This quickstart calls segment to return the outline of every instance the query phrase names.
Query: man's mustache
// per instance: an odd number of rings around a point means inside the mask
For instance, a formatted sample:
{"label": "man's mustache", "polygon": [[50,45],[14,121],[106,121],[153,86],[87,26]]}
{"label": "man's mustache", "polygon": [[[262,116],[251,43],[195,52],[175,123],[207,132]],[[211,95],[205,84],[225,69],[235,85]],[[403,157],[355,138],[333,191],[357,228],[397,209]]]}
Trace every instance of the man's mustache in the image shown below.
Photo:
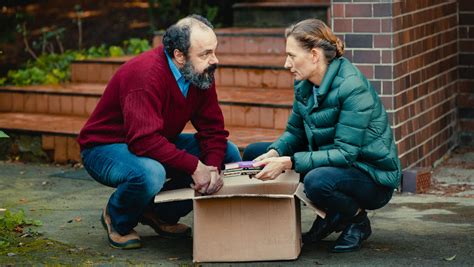
{"label": "man's mustache", "polygon": [[217,64],[213,64],[211,65],[207,68],[206,68],[204,72],[209,73],[214,73],[218,66]]}

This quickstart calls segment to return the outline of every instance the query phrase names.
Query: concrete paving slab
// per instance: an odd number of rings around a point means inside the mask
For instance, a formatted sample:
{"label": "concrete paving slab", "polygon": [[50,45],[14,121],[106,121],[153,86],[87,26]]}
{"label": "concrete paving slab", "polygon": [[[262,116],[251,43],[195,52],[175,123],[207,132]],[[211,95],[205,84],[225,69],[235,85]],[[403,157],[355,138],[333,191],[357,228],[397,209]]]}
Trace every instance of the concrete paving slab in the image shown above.
{"label": "concrete paving slab", "polygon": [[[84,170],[61,166],[0,162],[0,208],[17,209],[24,209],[29,218],[42,220],[43,226],[37,228],[46,238],[59,241],[76,249],[87,252],[85,264],[112,265],[142,265],[171,266],[192,264],[192,239],[178,240],[169,240],[159,237],[148,227],[140,225],[136,229],[143,239],[144,248],[125,252],[108,247],[106,235],[99,222],[100,211],[114,189],[100,185],[87,175]],[[299,258],[294,261],[239,263],[243,266],[279,266],[294,265],[298,266],[319,265],[354,266],[474,266],[474,198],[460,194],[449,196],[436,192],[429,194],[396,194],[393,199],[385,208],[368,213],[372,223],[373,234],[363,245],[362,249],[356,253],[334,254],[327,252],[328,248],[338,236],[334,234],[321,243],[304,246]],[[449,173],[442,165],[435,170],[433,180],[453,183],[457,182],[456,177],[472,183],[472,171],[461,168],[449,167]],[[85,263],[69,257],[71,248],[66,250],[62,256],[44,255],[42,263],[57,263],[70,264]],[[0,254],[0,265],[9,264],[21,265],[33,263],[22,255],[9,256]],[[314,212],[308,208],[302,207],[302,230],[308,230],[314,218]],[[192,226],[192,213],[181,221]],[[220,263],[210,265],[229,266],[238,264]],[[474,160],[470,153],[467,160]]]}

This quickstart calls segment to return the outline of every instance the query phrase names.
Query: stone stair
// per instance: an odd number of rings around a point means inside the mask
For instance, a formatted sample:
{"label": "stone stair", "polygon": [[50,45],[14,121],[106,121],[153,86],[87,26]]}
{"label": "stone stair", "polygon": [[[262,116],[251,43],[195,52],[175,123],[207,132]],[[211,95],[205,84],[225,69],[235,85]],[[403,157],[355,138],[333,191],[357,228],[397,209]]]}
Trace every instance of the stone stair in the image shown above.
{"label": "stone stair", "polygon": [[[236,143],[241,150],[251,143],[261,141],[273,141],[284,131],[290,113],[293,100],[293,77],[283,66],[285,59],[285,41],[283,28],[228,28],[216,30],[219,43],[217,54],[219,61],[219,67],[216,72],[216,79],[218,98],[224,115],[226,127],[230,133],[229,139]],[[48,85],[17,87],[13,86],[0,87],[0,129],[11,132],[41,136],[43,150],[48,151],[56,162],[80,161],[79,147],[75,140],[81,128],[95,107],[105,88],[106,84],[118,68],[132,57],[117,57],[86,60],[73,62],[71,66],[71,83],[60,85]],[[153,41],[154,48],[161,44],[162,33],[157,33]],[[187,125],[185,132],[194,132],[193,126]]]}

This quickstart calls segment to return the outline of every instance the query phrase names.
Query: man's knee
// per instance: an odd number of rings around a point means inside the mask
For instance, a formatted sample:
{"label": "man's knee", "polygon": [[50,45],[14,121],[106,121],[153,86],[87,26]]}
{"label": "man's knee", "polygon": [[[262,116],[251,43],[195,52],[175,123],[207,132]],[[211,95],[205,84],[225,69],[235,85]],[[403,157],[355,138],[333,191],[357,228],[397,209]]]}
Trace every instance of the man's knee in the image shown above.
{"label": "man's knee", "polygon": [[163,187],[166,177],[166,172],[163,166],[159,163],[153,160],[149,159],[143,164],[134,176],[136,177],[132,181],[143,193],[149,196],[153,196],[160,192]]}

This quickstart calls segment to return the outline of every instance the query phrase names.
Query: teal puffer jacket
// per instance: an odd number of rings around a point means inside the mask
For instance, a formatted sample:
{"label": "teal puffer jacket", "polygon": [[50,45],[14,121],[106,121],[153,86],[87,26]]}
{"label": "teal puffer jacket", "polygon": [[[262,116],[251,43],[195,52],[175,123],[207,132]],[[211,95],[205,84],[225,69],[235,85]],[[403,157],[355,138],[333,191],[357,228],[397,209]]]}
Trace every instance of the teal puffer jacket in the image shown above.
{"label": "teal puffer jacket", "polygon": [[345,167],[352,166],[367,173],[379,184],[394,188],[398,187],[400,183],[401,171],[397,150],[386,112],[377,94],[369,82],[363,75],[350,61],[342,57],[333,60],[330,64],[319,88],[313,90],[313,84],[307,80],[295,82],[295,97],[292,111],[285,131],[281,137],[268,148],[275,149],[282,156],[289,156],[294,155],[295,165],[295,170],[300,173],[305,173],[313,169],[324,166]]}

